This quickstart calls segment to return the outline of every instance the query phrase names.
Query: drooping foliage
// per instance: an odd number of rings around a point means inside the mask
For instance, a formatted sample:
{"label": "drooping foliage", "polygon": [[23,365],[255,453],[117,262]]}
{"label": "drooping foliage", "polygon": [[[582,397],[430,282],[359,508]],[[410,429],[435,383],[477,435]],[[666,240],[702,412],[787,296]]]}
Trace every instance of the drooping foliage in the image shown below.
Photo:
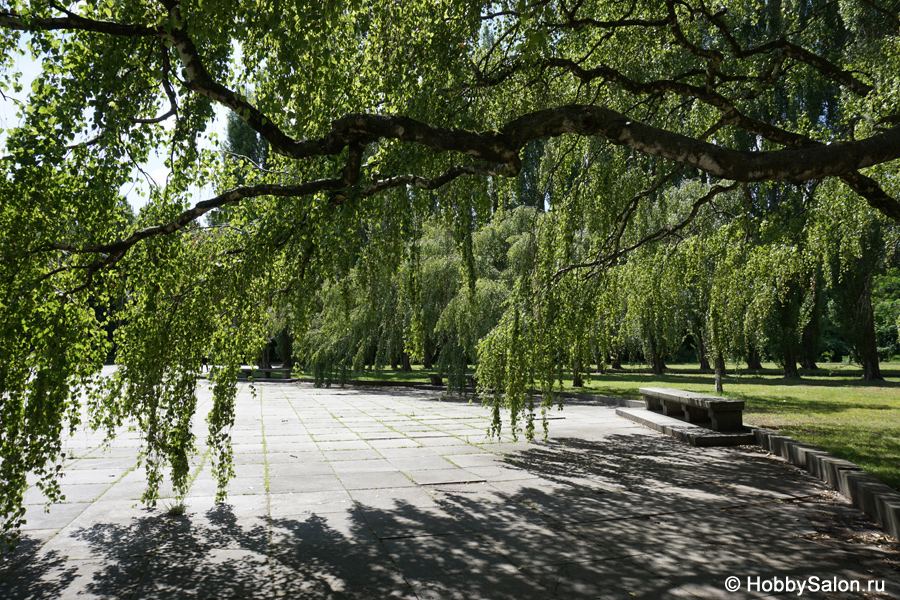
{"label": "drooping foliage", "polygon": [[[540,412],[530,391],[542,390],[545,410],[560,374],[636,346],[660,358],[673,348],[679,327],[702,331],[718,356],[776,340],[764,332],[778,305],[797,328],[809,306],[815,239],[859,246],[858,261],[878,253],[863,232],[900,217],[897,168],[900,151],[900,41],[897,8],[877,0],[706,3],[532,0],[515,2],[354,0],[346,2],[86,0],[66,7],[40,1],[0,0],[0,90],[13,118],[0,163],[0,515],[5,533],[18,527],[28,472],[54,500],[63,428],[88,424],[110,430],[129,422],[141,432],[152,500],[167,466],[177,490],[186,490],[197,373],[210,363],[215,405],[207,417],[221,495],[232,473],[229,444],[238,366],[257,359],[273,334],[288,325],[324,382],[338,371],[389,362],[398,355],[432,361],[456,377],[477,351],[479,379],[498,411],[506,405],[528,437]],[[121,196],[156,151],[170,174],[164,182],[148,182],[146,206],[130,221]],[[245,127],[247,147],[210,148],[215,104],[232,112],[231,127]],[[23,91],[13,57],[23,53],[40,63],[40,75]],[[866,290],[872,277],[851,285],[844,263],[819,260],[822,276]],[[114,343],[119,368],[111,379],[97,376]],[[827,234],[827,213],[845,205],[839,233]],[[691,271],[682,265],[703,254],[716,265]],[[209,199],[191,201],[196,184],[216,186]],[[674,274],[689,272],[693,287],[679,292]],[[759,275],[752,293],[736,284]]]}

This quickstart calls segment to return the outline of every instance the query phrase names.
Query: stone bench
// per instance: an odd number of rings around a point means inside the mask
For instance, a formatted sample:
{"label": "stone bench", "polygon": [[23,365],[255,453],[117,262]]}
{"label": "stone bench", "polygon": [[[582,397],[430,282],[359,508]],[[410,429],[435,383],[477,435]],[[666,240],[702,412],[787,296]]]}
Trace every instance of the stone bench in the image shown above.
{"label": "stone bench", "polygon": [[249,378],[254,373],[262,373],[267,378],[271,378],[272,373],[280,373],[283,380],[284,379],[290,379],[291,375],[291,367],[285,367],[263,368],[254,367],[250,368],[246,367],[241,367],[241,377]]}
{"label": "stone bench", "polygon": [[689,423],[700,425],[705,425],[716,431],[726,432],[739,431],[743,430],[742,413],[744,402],[740,400],[730,399],[667,388],[640,388],[639,390],[646,404],[647,409],[653,411],[660,411],[667,416],[682,417]]}

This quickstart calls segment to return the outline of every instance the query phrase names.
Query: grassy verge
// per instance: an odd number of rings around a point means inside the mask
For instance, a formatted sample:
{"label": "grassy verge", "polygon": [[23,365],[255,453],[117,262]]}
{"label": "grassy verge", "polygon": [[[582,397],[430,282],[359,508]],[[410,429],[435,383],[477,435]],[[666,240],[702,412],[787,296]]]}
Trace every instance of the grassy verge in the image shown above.
{"label": "grassy verge", "polygon": [[[813,444],[844,459],[850,460],[895,489],[900,490],[900,378],[889,377],[883,382],[862,382],[858,376],[843,376],[839,369],[828,375],[808,375],[799,380],[786,380],[777,375],[751,375],[731,373],[724,382],[724,396],[745,400],[744,423],[778,430],[797,439]],[[694,366],[694,372],[679,369],[680,373],[660,376],[634,372],[593,375],[582,391],[606,395],[639,399],[638,388],[651,386],[670,387],[710,394],[715,393],[712,375],[700,374]],[[900,365],[895,363],[882,366],[894,373]]]}

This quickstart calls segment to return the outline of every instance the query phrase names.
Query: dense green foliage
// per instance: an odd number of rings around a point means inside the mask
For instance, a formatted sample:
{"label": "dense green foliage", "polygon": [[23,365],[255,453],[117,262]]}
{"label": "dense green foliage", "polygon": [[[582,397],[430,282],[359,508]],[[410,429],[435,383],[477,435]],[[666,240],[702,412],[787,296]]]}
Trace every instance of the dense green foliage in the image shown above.
{"label": "dense green foliage", "polygon": [[[185,490],[198,373],[208,361],[215,392],[208,437],[222,496],[233,472],[229,441],[238,366],[257,359],[272,337],[294,331],[298,353],[325,382],[337,372],[409,358],[434,361],[455,378],[477,353],[479,378],[496,410],[511,409],[516,427],[532,436],[539,411],[529,390],[541,389],[546,409],[560,375],[637,347],[660,367],[686,330],[705,340],[716,361],[773,346],[789,368],[808,323],[830,306],[814,290],[832,289],[831,306],[855,297],[859,309],[842,327],[869,332],[873,278],[881,271],[899,209],[900,20],[895,7],[880,0],[729,1],[724,8],[670,0],[413,1],[355,0],[345,2],[85,0],[65,9],[44,1],[0,0],[0,91],[16,105],[21,123],[8,131],[0,168],[0,513],[3,532],[17,529],[29,472],[53,501],[63,427],[133,425],[142,433],[151,502],[168,465],[176,489]],[[156,149],[165,154],[170,177],[149,187],[147,204],[131,223],[119,192]],[[216,103],[232,111],[229,153],[206,149]],[[42,63],[31,90],[20,89],[11,58],[22,51]],[[218,195],[192,205],[189,191],[195,182],[216,182]],[[114,342],[120,367],[111,379],[97,376]],[[852,341],[863,362],[872,343]],[[81,403],[89,405],[90,423],[78,423]]]}

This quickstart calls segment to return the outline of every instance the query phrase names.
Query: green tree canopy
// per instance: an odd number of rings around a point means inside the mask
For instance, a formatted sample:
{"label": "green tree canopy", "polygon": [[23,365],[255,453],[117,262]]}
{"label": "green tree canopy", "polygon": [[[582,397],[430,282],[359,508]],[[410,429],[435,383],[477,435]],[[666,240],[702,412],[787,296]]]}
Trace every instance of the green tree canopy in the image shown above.
{"label": "green tree canopy", "polygon": [[[232,471],[229,446],[237,366],[257,355],[271,332],[272,319],[290,306],[295,331],[312,315],[323,283],[344,280],[367,254],[396,268],[431,215],[448,222],[476,297],[491,298],[493,288],[477,285],[473,234],[496,210],[521,205],[549,211],[529,248],[511,247],[508,258],[529,265],[531,275],[517,282],[495,333],[484,338],[485,377],[505,372],[507,399],[515,411],[529,411],[523,400],[529,376],[546,388],[561,362],[578,363],[590,350],[577,325],[603,308],[608,299],[572,302],[587,285],[602,285],[603,271],[635,247],[681,232],[723,193],[743,192],[747,215],[763,216],[779,202],[759,190],[784,186],[801,192],[823,179],[893,220],[900,219],[900,80],[900,21],[895,4],[881,0],[733,0],[713,6],[698,0],[340,1],[86,0],[66,7],[42,1],[0,0],[0,92],[18,107],[21,124],[9,130],[0,168],[0,515],[8,532],[20,523],[27,472],[35,472],[49,499],[56,500],[61,428],[79,425],[81,402],[87,402],[92,425],[112,430],[128,420],[142,432],[151,484],[145,498],[154,499],[164,465],[170,465],[177,489],[186,485],[197,372],[207,356],[213,363],[214,400],[209,439],[222,494]],[[222,105],[249,127],[266,157],[235,181],[232,162],[202,144],[214,118],[214,105]],[[160,148],[172,174],[163,186],[151,186],[147,205],[132,225],[122,211],[120,190]],[[94,379],[111,345],[105,326],[111,318],[122,324],[115,331],[120,368],[111,380]],[[42,65],[29,91],[20,89],[12,58],[23,49]],[[669,204],[664,219],[656,208],[674,184],[693,191],[686,202]],[[192,204],[187,191],[195,182],[220,182],[215,196]],[[225,222],[210,228],[203,215],[230,206]],[[115,315],[95,308],[122,304]]]}

